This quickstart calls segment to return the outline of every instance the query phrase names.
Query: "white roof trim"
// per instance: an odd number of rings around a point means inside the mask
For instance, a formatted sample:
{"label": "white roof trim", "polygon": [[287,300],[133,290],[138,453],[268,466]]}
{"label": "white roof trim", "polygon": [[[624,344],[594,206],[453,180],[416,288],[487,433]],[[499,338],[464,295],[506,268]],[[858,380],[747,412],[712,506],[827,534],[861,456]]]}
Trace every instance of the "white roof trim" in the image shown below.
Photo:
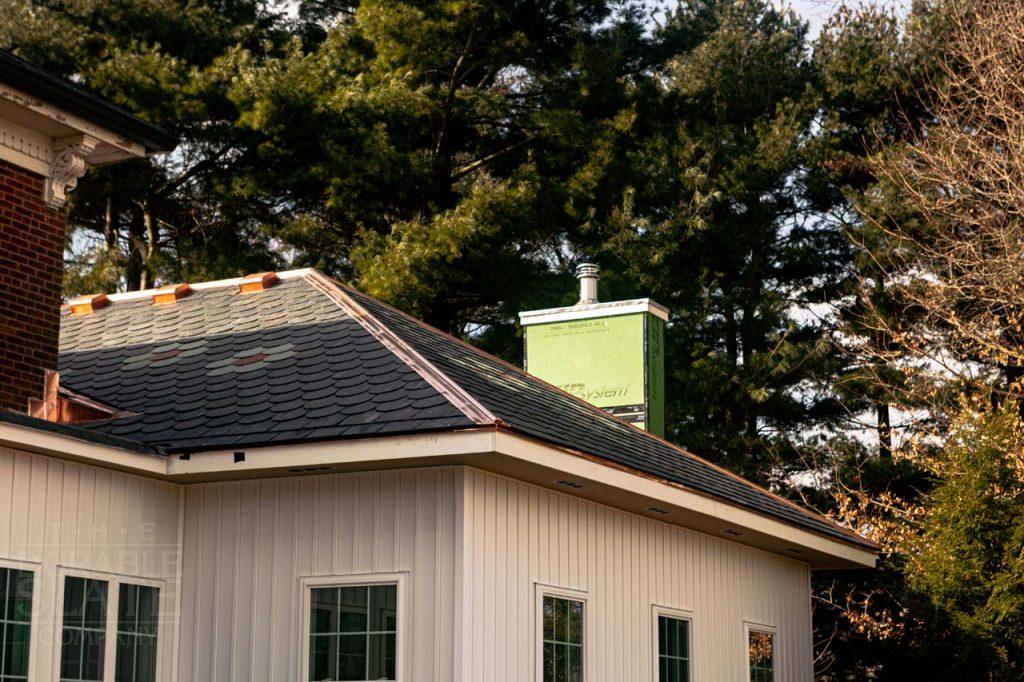
{"label": "white roof trim", "polygon": [[[190,289],[194,291],[232,287],[237,287],[247,276],[195,283],[189,283]],[[112,294],[106,295],[111,303],[137,300],[150,298],[163,287],[155,287],[150,289]],[[279,280],[298,279],[311,275],[316,271],[311,268],[275,272]]]}
{"label": "white roof trim", "polygon": [[581,304],[573,306],[520,312],[519,317],[521,326],[559,322],[642,313],[648,313],[667,321],[669,316],[668,308],[647,298],[611,302],[605,302],[593,304]]}

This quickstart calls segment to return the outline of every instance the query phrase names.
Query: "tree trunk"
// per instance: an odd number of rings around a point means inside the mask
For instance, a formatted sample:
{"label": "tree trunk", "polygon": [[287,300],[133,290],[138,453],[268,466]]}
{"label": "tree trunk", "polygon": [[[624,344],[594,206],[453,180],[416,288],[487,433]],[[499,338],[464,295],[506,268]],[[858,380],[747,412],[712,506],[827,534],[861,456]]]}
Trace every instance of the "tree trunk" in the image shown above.
{"label": "tree trunk", "polygon": [[877,430],[879,442],[879,457],[882,459],[891,459],[893,450],[890,406],[886,403],[879,402],[876,406],[877,422]]}

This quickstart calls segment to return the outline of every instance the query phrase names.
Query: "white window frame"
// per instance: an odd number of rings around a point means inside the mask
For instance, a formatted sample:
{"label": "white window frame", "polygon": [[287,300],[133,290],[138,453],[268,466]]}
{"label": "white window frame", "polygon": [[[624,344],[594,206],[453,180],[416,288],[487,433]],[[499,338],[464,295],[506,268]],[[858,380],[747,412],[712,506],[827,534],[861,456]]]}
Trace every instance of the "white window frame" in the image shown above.
{"label": "white window frame", "polygon": [[40,599],[41,587],[42,564],[37,562],[0,558],[0,568],[12,569],[31,572],[33,577],[32,611],[31,615],[29,645],[29,656],[28,679],[35,680],[34,670],[37,650],[38,652],[41,609]]}
{"label": "white window frame", "polygon": [[590,601],[589,594],[585,591],[545,584],[540,582],[535,582],[534,654],[535,658],[535,678],[537,682],[543,682],[543,603],[545,596],[582,602],[583,606],[582,649],[583,675],[583,682],[591,679],[590,640]]}
{"label": "white window frame", "polygon": [[660,674],[659,618],[663,616],[688,622],[688,643],[687,657],[691,682],[696,678],[695,663],[693,655],[694,645],[694,618],[692,610],[673,608],[652,603],[651,632],[653,669],[651,678],[653,682],[660,682],[659,674]]}
{"label": "white window frame", "polygon": [[750,631],[769,633],[773,636],[773,682],[778,679],[777,673],[779,660],[778,657],[778,646],[779,630],[777,626],[750,620],[744,620],[743,654],[744,666],[746,671],[745,682],[750,682],[751,674],[749,648]]}
{"label": "white window frame", "polygon": [[161,661],[165,651],[167,628],[163,618],[166,594],[166,580],[68,567],[58,566],[57,573],[54,620],[55,641],[53,662],[54,680],[60,680],[61,659],[62,653],[65,581],[68,577],[104,581],[108,583],[103,676],[104,682],[111,682],[116,676],[116,652],[120,584],[126,584],[158,588],[157,615],[158,613],[156,682],[163,682]]}
{"label": "white window frame", "polygon": [[406,604],[408,597],[406,586],[408,578],[407,571],[406,572],[380,573],[304,576],[299,579],[300,613],[300,641],[299,680],[306,681],[309,677],[309,660],[311,605],[312,590],[316,588],[393,585],[397,586],[396,604],[397,608],[396,651],[396,682],[406,682],[406,642],[409,625]]}

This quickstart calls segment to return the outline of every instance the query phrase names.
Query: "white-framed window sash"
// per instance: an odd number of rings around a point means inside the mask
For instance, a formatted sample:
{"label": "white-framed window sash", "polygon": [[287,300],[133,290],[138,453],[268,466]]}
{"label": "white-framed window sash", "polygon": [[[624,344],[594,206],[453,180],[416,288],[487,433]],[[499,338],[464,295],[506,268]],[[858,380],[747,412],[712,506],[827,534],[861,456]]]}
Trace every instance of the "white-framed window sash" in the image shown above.
{"label": "white-framed window sash", "polygon": [[35,659],[39,644],[40,616],[40,591],[42,567],[41,563],[37,562],[4,558],[0,557],[0,568],[17,570],[32,573],[32,583],[31,610],[29,628],[28,675],[29,680],[35,679]]}
{"label": "white-framed window sash", "polygon": [[408,598],[408,572],[395,572],[391,573],[376,573],[304,576],[299,579],[300,615],[300,640],[299,680],[309,680],[310,639],[312,590],[320,588],[340,587],[379,586],[394,585],[397,589],[396,599],[395,668],[395,678],[397,682],[407,682],[406,662],[408,634],[409,630],[407,602]]}
{"label": "white-framed window sash", "polygon": [[546,597],[578,602],[582,603],[582,650],[581,654],[582,670],[581,682],[585,682],[591,678],[591,671],[592,666],[589,642],[590,640],[591,614],[589,593],[580,590],[545,584],[539,581],[534,583],[535,587],[534,649],[535,655],[535,682],[544,682],[544,601]]}
{"label": "white-framed window sash", "polygon": [[750,639],[752,633],[762,633],[770,635],[772,644],[771,659],[771,682],[778,679],[777,671],[779,663],[778,658],[778,626],[750,620],[744,620],[744,637],[743,641],[744,651],[744,663],[746,670],[746,680],[753,682],[755,680],[753,668],[751,662]]}
{"label": "white-framed window sash", "polygon": [[163,622],[164,607],[166,595],[166,581],[164,580],[61,566],[57,566],[57,574],[54,619],[54,635],[57,639],[54,646],[53,667],[55,680],[60,680],[63,646],[65,582],[68,577],[88,580],[103,581],[107,583],[107,598],[105,628],[105,645],[103,659],[103,680],[107,682],[115,680],[118,630],[120,586],[124,584],[157,588],[157,607],[156,678],[157,682],[163,682],[160,660],[165,644],[169,624]]}
{"label": "white-framed window sash", "polygon": [[694,616],[692,610],[675,608],[652,603],[651,612],[651,632],[653,671],[652,678],[653,682],[660,682],[660,662],[661,657],[660,638],[660,618],[665,617],[683,621],[687,624],[687,647],[686,656],[689,680],[695,679],[695,665],[693,656],[694,646]]}

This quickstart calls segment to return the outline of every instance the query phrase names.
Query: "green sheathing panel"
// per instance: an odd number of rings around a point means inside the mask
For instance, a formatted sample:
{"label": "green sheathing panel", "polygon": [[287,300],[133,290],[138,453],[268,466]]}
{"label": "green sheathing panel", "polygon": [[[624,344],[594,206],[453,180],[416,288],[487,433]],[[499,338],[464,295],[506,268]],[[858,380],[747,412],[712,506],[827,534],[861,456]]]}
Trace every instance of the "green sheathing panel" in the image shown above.
{"label": "green sheathing panel", "polygon": [[627,421],[660,434],[663,430],[664,381],[663,377],[662,320],[646,312],[623,315],[536,324],[525,327],[526,368],[530,373]]}
{"label": "green sheathing panel", "polygon": [[664,416],[665,394],[664,337],[664,321],[655,315],[645,314],[646,326],[646,335],[647,401],[647,430],[659,436],[664,436],[665,428]]}

